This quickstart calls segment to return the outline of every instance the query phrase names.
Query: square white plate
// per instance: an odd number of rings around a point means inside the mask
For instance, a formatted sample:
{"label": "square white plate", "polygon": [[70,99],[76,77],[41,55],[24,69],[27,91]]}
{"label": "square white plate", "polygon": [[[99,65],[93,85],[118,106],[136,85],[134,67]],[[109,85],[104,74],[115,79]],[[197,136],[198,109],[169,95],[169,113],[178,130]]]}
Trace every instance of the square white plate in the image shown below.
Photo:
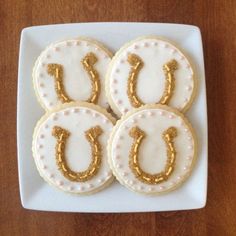
{"label": "square white plate", "polygon": [[[207,182],[207,113],[205,84],[204,67],[202,43],[200,31],[196,26],[175,24],[145,23],[80,23],[78,24],[50,25],[25,28],[22,32],[21,37],[19,60],[18,89],[17,126],[18,152],[18,163],[21,201],[24,208],[37,210],[52,211],[83,212],[131,212],[154,211],[162,211],[192,209],[200,208],[204,207],[206,202]],[[119,184],[115,181],[110,187],[98,193],[88,196],[81,196],[71,195],[60,191],[55,188],[48,185],[39,175],[34,162],[31,151],[32,133],[37,120],[45,113],[38,103],[34,94],[31,75],[33,66],[36,59],[42,50],[53,41],[82,36],[92,37],[102,42],[115,52],[119,48],[128,41],[142,35],[157,35],[165,37],[177,43],[190,57],[196,69],[199,84],[197,97],[193,105],[186,114],[196,130],[199,143],[199,151],[198,160],[191,176],[181,187],[170,193],[160,196],[150,197],[134,193]]]}

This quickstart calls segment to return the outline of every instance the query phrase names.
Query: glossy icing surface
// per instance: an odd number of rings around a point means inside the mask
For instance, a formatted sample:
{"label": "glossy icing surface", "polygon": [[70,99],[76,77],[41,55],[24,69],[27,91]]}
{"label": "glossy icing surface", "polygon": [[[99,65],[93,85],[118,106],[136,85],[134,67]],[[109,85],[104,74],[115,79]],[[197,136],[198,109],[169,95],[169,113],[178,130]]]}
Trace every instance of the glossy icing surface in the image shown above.
{"label": "glossy icing surface", "polygon": [[71,99],[77,101],[86,101],[92,95],[92,87],[90,75],[83,66],[82,61],[89,53],[93,53],[96,57],[97,61],[92,67],[97,71],[101,85],[100,92],[97,104],[106,108],[108,107],[104,89],[104,83],[106,71],[111,59],[107,50],[105,50],[94,42],[83,39],[74,39],[58,42],[52,44],[43,51],[36,62],[33,72],[35,90],[44,108],[48,110],[51,110],[62,103],[58,97],[55,88],[55,82],[53,77],[47,73],[49,63],[60,64],[63,68],[63,85],[66,92]]}
{"label": "glossy icing surface", "polygon": [[[110,146],[109,156],[112,168],[119,181],[132,190],[148,194],[165,192],[175,188],[178,185],[183,182],[190,173],[195,159],[196,151],[196,143],[192,129],[187,121],[174,112],[158,107],[159,108],[146,109],[140,110],[134,113],[115,126],[112,136],[112,140],[110,140],[111,148]],[[141,181],[135,176],[130,167],[129,159],[131,147],[135,141],[130,135],[130,130],[134,127],[138,127],[145,132],[145,136],[139,149],[138,159],[141,169],[150,174],[160,173],[164,170],[167,159],[167,150],[166,145],[162,137],[163,133],[170,127],[174,127],[177,131],[177,135],[174,139],[174,146],[176,153],[176,158],[173,171],[167,180],[159,184],[146,184]]]}
{"label": "glossy icing surface", "polygon": [[[112,174],[107,161],[107,156],[106,147],[108,138],[113,125],[112,123],[104,114],[90,108],[76,106],[74,107],[68,107],[52,113],[38,125],[34,135],[33,148],[34,158],[39,171],[45,180],[51,184],[56,186],[65,191],[76,193],[84,193],[93,191],[101,187],[112,179]],[[101,128],[102,132],[98,139],[101,147],[101,165],[97,174],[87,181],[81,182],[71,181],[61,173],[56,162],[56,138],[52,135],[52,131],[55,126],[59,126],[68,131],[70,135],[66,143],[65,154],[67,163],[71,170],[77,172],[86,171],[88,168],[92,160],[92,153],[91,146],[85,136],[85,132],[91,128],[98,126]]]}
{"label": "glossy icing surface", "polygon": [[127,84],[131,69],[131,66],[128,60],[129,55],[134,54],[138,56],[143,61],[143,68],[138,72],[136,91],[137,95],[145,104],[150,103],[158,103],[164,93],[166,80],[164,71],[163,70],[163,66],[174,59],[177,63],[177,68],[174,72],[175,87],[169,103],[167,105],[182,110],[191,103],[191,102],[195,87],[194,74],[193,69],[185,55],[176,47],[167,41],[156,38],[141,38],[125,45],[115,56],[111,63],[107,77],[108,81],[107,88],[107,92],[113,105],[112,107],[118,115],[123,114],[132,109],[133,107],[129,100],[127,92],[128,85]]}

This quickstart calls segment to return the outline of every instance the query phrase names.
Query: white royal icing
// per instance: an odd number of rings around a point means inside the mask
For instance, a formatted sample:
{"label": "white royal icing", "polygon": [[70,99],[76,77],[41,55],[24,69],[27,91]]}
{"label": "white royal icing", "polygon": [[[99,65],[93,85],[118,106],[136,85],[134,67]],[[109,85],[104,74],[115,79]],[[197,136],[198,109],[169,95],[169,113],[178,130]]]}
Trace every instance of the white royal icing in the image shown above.
{"label": "white royal icing", "polygon": [[142,38],[144,39],[139,39],[130,44],[119,51],[112,62],[108,75],[109,82],[108,85],[108,92],[112,101],[113,107],[118,115],[123,114],[133,108],[127,95],[127,83],[131,67],[127,59],[129,54],[134,53],[140,57],[145,64],[138,75],[137,84],[137,96],[145,103],[157,103],[160,99],[163,93],[165,85],[165,75],[163,71],[163,65],[174,58],[178,64],[178,69],[174,72],[175,80],[175,89],[168,105],[181,110],[188,105],[193,94],[194,88],[193,70],[188,60],[181,51],[169,42],[156,38]]}
{"label": "white royal icing", "polygon": [[47,110],[51,110],[62,103],[58,98],[55,89],[55,85],[54,78],[47,73],[47,65],[51,63],[57,63],[63,65],[64,72],[63,83],[66,92],[70,98],[76,101],[86,101],[90,96],[92,88],[90,79],[88,74],[80,61],[90,52],[94,53],[98,59],[94,66],[99,75],[99,77],[101,84],[101,90],[98,101],[98,105],[107,108],[108,105],[104,89],[104,83],[106,71],[111,59],[107,52],[96,44],[86,40],[80,39],[75,39],[58,42],[52,44],[43,51],[36,62],[33,73],[34,79],[34,86],[39,97],[44,106]]}
{"label": "white royal icing", "polygon": [[[159,193],[173,189],[182,182],[189,174],[192,168],[194,162],[195,150],[195,141],[192,133],[185,121],[179,116],[170,111],[164,110],[160,108],[155,108],[151,109],[144,109],[133,114],[123,121],[115,130],[110,149],[110,156],[111,164],[118,179],[122,183],[131,190],[149,194]],[[142,182],[134,175],[129,166],[129,154],[133,141],[129,134],[130,129],[135,126],[137,126],[143,130],[147,134],[140,147],[139,156],[139,162],[142,169],[149,174],[154,174],[163,171],[166,161],[167,156],[166,151],[166,145],[162,138],[162,133],[167,129],[174,126],[177,130],[177,137],[174,138],[174,146],[176,150],[176,159],[174,167],[174,170],[167,180],[161,183],[154,185],[147,184]]]}
{"label": "white royal icing", "polygon": [[[109,135],[113,126],[112,122],[103,114],[90,108],[84,107],[69,107],[55,112],[49,115],[47,119],[40,124],[36,131],[33,142],[34,158],[39,171],[44,178],[50,183],[65,191],[76,193],[84,193],[93,191],[99,188],[111,180],[112,174],[107,161],[107,155],[106,148]],[[75,182],[71,181],[62,175],[62,174],[58,169],[56,162],[56,155],[55,150],[56,142],[56,138],[52,136],[52,130],[54,126],[59,126],[69,131],[70,133],[70,137],[67,141],[66,148],[66,159],[69,166],[72,170],[80,172],[81,171],[85,171],[88,167],[91,161],[91,148],[89,143],[85,137],[85,131],[97,125],[101,127],[103,132],[99,137],[99,142],[102,148],[102,159],[101,166],[97,174],[87,181],[83,182]]]}

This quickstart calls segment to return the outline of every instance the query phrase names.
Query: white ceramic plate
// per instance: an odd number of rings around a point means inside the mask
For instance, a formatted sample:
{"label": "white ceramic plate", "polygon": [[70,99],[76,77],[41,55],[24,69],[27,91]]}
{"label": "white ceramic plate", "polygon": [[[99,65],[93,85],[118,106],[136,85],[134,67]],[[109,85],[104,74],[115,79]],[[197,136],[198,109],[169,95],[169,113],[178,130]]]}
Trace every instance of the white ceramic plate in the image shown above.
{"label": "white ceramic plate", "polygon": [[[207,182],[207,113],[204,68],[203,53],[200,30],[195,26],[175,24],[143,23],[81,23],[77,24],[52,25],[32,27],[23,29],[21,37],[19,60],[18,89],[17,126],[18,152],[18,163],[21,201],[24,208],[37,210],[52,211],[83,212],[131,212],[154,211],[162,211],[192,209],[200,208],[204,207],[206,202]],[[96,194],[88,196],[81,196],[71,195],[60,191],[48,185],[39,175],[33,160],[31,149],[32,135],[34,127],[37,121],[44,113],[36,99],[33,89],[31,74],[35,60],[43,49],[52,42],[69,38],[73,38],[79,36],[86,36],[94,38],[102,42],[115,52],[126,42],[137,37],[150,34],[166,37],[175,42],[189,55],[195,65],[197,78],[199,84],[197,97],[193,105],[187,113],[187,116],[196,130],[199,143],[199,153],[197,162],[193,172],[189,179],[179,189],[167,194],[153,197],[145,196],[131,192],[119,184],[115,181],[110,187]]]}

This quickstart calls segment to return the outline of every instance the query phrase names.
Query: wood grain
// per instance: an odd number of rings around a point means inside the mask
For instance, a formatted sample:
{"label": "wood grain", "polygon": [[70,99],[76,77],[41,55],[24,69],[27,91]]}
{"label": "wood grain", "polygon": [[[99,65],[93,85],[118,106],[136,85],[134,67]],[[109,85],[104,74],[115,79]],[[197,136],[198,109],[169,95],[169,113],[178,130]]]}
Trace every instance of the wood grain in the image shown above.
{"label": "wood grain", "polygon": [[[86,1],[38,0],[31,1],[23,0],[18,1],[2,0],[0,4],[0,109],[0,159],[0,235],[70,235],[171,235],[236,235],[236,159],[234,155],[236,151],[236,114],[235,110],[236,92],[236,74],[235,70],[236,52],[236,1],[232,0],[224,1],[203,0],[195,1],[184,0],[180,1],[161,0],[105,1],[90,0]],[[18,55],[20,32],[22,28],[33,25],[78,22],[92,22],[94,21],[132,21],[155,22],[169,22],[193,24],[201,28],[204,46],[208,104],[209,138],[209,177],[207,206],[203,209],[191,211],[158,213],[122,214],[78,214],[37,212],[23,209],[20,203],[17,167],[16,130],[16,104]]]}

